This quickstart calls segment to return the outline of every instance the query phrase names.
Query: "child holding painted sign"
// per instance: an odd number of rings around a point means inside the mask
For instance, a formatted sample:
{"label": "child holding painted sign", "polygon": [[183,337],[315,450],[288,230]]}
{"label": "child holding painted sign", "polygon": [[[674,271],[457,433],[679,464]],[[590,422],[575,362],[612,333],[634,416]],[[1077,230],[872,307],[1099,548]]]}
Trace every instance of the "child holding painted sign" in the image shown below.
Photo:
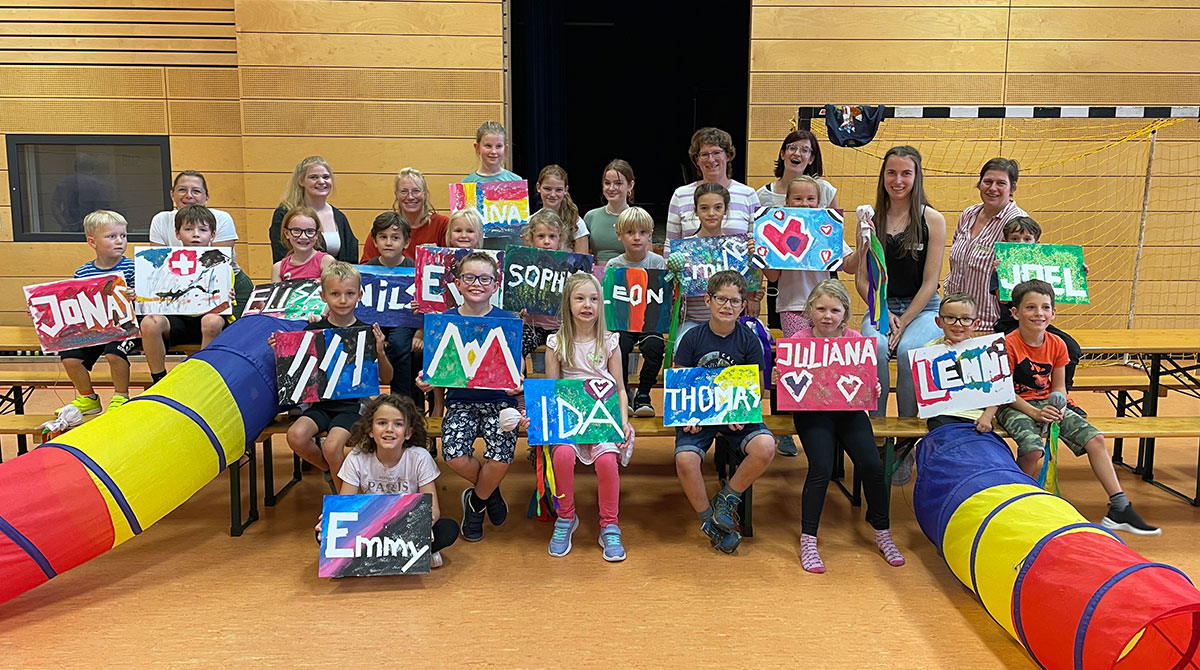
{"label": "child holding painted sign", "polygon": [[291,209],[284,215],[281,226],[280,242],[289,250],[285,257],[272,266],[272,282],[299,279],[320,279],[324,270],[336,259],[324,251],[325,246],[317,213],[307,206],[299,206]]}
{"label": "child holding painted sign", "polygon": [[[353,427],[360,417],[360,400],[354,398],[322,401],[310,404],[289,428],[286,437],[289,446],[302,458],[323,471],[333,493],[337,493],[340,487],[333,475],[341,470],[345,457],[345,449]],[[305,330],[319,330],[333,328],[364,327],[368,325],[355,316],[355,310],[362,295],[361,274],[349,263],[334,261],[321,274],[321,295],[328,307],[327,316],[306,325]],[[380,385],[391,382],[393,368],[385,355],[377,360]],[[377,352],[385,349],[385,339],[379,325],[373,325],[373,330]],[[321,433],[327,433],[319,447],[314,439]],[[268,338],[268,345],[275,349],[275,334]]]}
{"label": "child holding painted sign", "polygon": [[[723,235],[722,227],[730,202],[730,192],[723,186],[717,183],[701,183],[693,192],[694,213],[699,222],[699,227],[694,234],[686,237],[710,237]],[[708,296],[693,296],[685,298],[684,311],[684,319],[680,322],[676,338],[676,350],[684,335],[688,331],[709,321],[712,316],[708,306]]]}
{"label": "child holding painted sign", "polygon": [[569,180],[565,169],[554,163],[543,168],[540,172],[535,187],[542,201],[543,207],[558,214],[563,223],[564,233],[560,239],[560,250],[588,254],[588,228],[579,213],[578,207],[569,194]]}
{"label": "child holding painted sign", "polygon": [[[1024,244],[1039,244],[1042,233],[1040,225],[1029,216],[1018,216],[1008,221],[1003,228],[1004,242]],[[1062,339],[1067,348],[1069,361],[1065,368],[1065,385],[1068,392],[1073,388],[1074,375],[1082,354],[1081,346],[1068,333],[1051,324],[1046,330]],[[1018,325],[1011,302],[1000,301],[1000,317],[995,324],[994,330],[1007,335],[1017,329]],[[999,300],[1000,281],[998,272],[999,258],[994,261],[994,266],[988,290]],[[1087,414],[1068,397],[1068,407],[1085,418]]]}
{"label": "child holding painted sign", "polygon": [[1158,535],[1162,530],[1146,523],[1134,509],[1122,489],[1105,444],[1104,436],[1085,419],[1073,412],[1065,412],[1048,401],[1054,392],[1065,395],[1065,367],[1069,360],[1065,345],[1059,337],[1047,330],[1055,315],[1055,292],[1051,284],[1038,280],[1028,280],[1017,285],[1012,292],[1013,311],[1019,327],[1005,337],[1017,400],[999,410],[997,420],[1017,444],[1018,464],[1027,475],[1037,478],[1044,449],[1042,424],[1059,423],[1059,437],[1076,456],[1087,454],[1092,471],[1109,496],[1108,512],[1100,523],[1107,528],[1142,535]]}
{"label": "child holding painted sign", "polygon": [[[175,346],[198,343],[205,348],[226,326],[226,317],[216,314],[191,316],[150,314],[144,317],[141,323],[143,352],[154,384],[167,375],[165,357],[168,342]],[[179,209],[175,215],[176,236],[184,247],[203,247],[212,246],[216,228],[216,220],[212,212],[202,205],[188,205]],[[231,287],[229,299],[235,301],[234,291]],[[233,284],[237,284],[236,273],[242,272],[237,269]]]}
{"label": "child holding painted sign", "polygon": [[[566,224],[553,210],[543,209],[531,216],[530,220],[522,235],[522,240],[526,246],[557,251],[561,250],[561,240],[569,238]],[[539,346],[546,343],[547,337],[562,326],[562,317],[543,314],[529,314],[523,309],[519,315],[525,321],[522,356],[531,356]],[[539,365],[535,365],[535,371],[539,371]]]}
{"label": "child holding painted sign", "polygon": [[[65,370],[77,392],[77,397],[69,404],[78,408],[83,415],[99,414],[102,410],[100,400],[92,385],[90,373],[96,361],[103,356],[108,363],[114,387],[114,393],[109,403],[109,409],[115,409],[128,401],[130,380],[130,366],[127,355],[137,345],[137,338],[60,352],[59,356]],[[122,274],[129,289],[131,301],[135,274],[133,260],[124,256],[127,246],[127,221],[118,213],[107,210],[97,210],[83,217],[83,226],[87,243],[95,252],[95,259],[84,264],[73,273],[75,279],[117,272]]]}
{"label": "child holding painted sign", "polygon": [[[664,358],[665,342],[662,333],[619,331],[621,369],[619,378],[624,386],[628,379],[626,367],[634,346],[638,346],[642,362],[637,390],[629,405],[629,411],[636,417],[653,417],[655,412],[649,392],[657,382]],[[619,267],[664,270],[668,268],[664,258],[651,250],[653,229],[653,219],[647,211],[640,207],[633,206],[626,209],[617,217],[615,225],[616,234],[625,252],[609,260],[606,267]]]}
{"label": "child holding painted sign", "polygon": [[479,244],[483,239],[482,218],[478,211],[474,209],[464,209],[453,212],[448,221],[445,239],[445,246],[449,248],[471,249],[478,248]]}
{"label": "child holding painted sign", "polygon": [[[361,416],[353,426],[348,443],[352,450],[346,457],[338,473],[341,484],[337,493],[342,495],[427,493],[432,495],[432,520],[431,567],[441,567],[443,560],[439,551],[455,543],[460,529],[456,521],[441,517],[435,481],[440,473],[432,455],[426,448],[427,440],[425,419],[410,398],[388,393],[371,400],[364,408]],[[317,522],[317,538],[319,542],[321,523]]]}
{"label": "child holding painted sign", "polygon": [[[507,391],[452,388],[445,391],[446,413],[442,423],[443,458],[455,472],[472,484],[462,492],[463,518],[461,529],[464,539],[474,542],[482,539],[485,512],[493,526],[501,526],[507,518],[508,507],[500,491],[500,484],[514,459],[517,437],[515,432],[501,428],[501,410],[515,407],[520,388]],[[516,315],[491,305],[489,300],[499,287],[499,269],[495,259],[486,253],[476,252],[463,257],[455,271],[455,284],[465,300],[462,306],[448,310],[447,314],[481,317],[512,317]],[[474,458],[474,441],[481,436],[485,443],[483,464]],[[422,379],[416,379],[417,388],[427,392],[434,387]]]}
{"label": "child holding painted sign", "polygon": [[[737,510],[743,494],[766,470],[775,455],[774,438],[765,424],[759,423],[676,427],[675,464],[682,488],[702,524],[701,529],[715,547],[726,553],[735,552],[741,540]],[[678,367],[724,368],[735,365],[764,366],[762,345],[752,332],[739,324],[738,318],[742,311],[748,292],[746,278],[736,271],[727,270],[715,273],[709,280],[704,301],[710,316],[708,321],[698,325],[681,337],[673,363]],[[735,473],[710,502],[701,470],[704,455],[718,435],[724,436],[732,447],[745,455]]]}
{"label": "child holding painted sign", "polygon": [[[382,328],[387,344],[386,355],[394,371],[391,384],[392,393],[410,397],[414,391],[414,368],[414,353],[423,351],[423,337],[421,329],[402,326],[392,326]],[[404,255],[411,232],[411,227],[407,220],[396,211],[387,211],[380,214],[374,219],[370,237],[380,255],[364,264],[389,267],[415,267],[414,261]]]}
{"label": "child holding painted sign", "polygon": [[[504,181],[521,181],[520,176],[504,168],[503,164],[507,150],[507,134],[502,124],[496,121],[486,121],[479,126],[476,133],[476,140],[473,146],[480,166],[462,179],[462,183]],[[484,241],[481,235],[480,242],[485,248],[502,250],[508,245],[517,243],[518,237],[495,237]]]}
{"label": "child holding painted sign", "polygon": [[[567,315],[559,332],[550,335],[547,342],[546,377],[550,379],[600,379],[615,385],[621,371],[619,335],[606,331],[601,286],[593,275],[578,273],[568,278],[563,293],[562,312]],[[619,445],[615,443],[558,445],[553,448],[552,463],[560,507],[549,546],[550,555],[558,557],[566,555],[571,549],[571,538],[579,523],[574,504],[574,471],[576,460],[596,467],[600,516],[600,543],[605,561],[618,562],[626,558],[618,523],[619,488],[618,455],[623,450],[632,448],[633,430],[626,417],[621,415],[626,442]],[[623,385],[617,384],[621,408],[627,405],[627,395]]]}
{"label": "child holding painted sign", "polygon": [[[875,545],[891,566],[903,566],[905,561],[890,535],[889,493],[870,420],[865,411],[793,411],[794,427],[801,440],[809,465],[802,496],[801,551],[801,565],[806,572],[825,573],[825,567],[817,549],[817,533],[838,443],[853,461],[856,475],[861,481],[867,504],[867,521],[873,526]],[[863,337],[860,333],[845,326],[851,311],[850,297],[840,280],[828,279],[819,283],[806,300],[805,315],[812,326],[797,333],[795,337],[822,337],[826,338]],[[778,367],[772,375],[778,380]]]}

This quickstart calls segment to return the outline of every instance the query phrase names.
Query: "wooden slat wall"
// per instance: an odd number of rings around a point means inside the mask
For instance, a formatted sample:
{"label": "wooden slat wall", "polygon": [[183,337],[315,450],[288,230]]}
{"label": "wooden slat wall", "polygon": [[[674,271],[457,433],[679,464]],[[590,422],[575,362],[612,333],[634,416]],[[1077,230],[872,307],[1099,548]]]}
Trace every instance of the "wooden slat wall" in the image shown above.
{"label": "wooden slat wall", "polygon": [[[811,0],[757,0],[753,2],[747,160],[750,185],[757,187],[769,181],[777,151],[797,106],[826,104],[967,105],[1195,105],[1200,87],[1199,6],[1187,0],[854,0],[833,3]],[[894,144],[912,144],[922,150],[927,166],[958,174],[927,172],[926,189],[952,228],[962,209],[978,200],[975,171],[990,157],[1008,154],[1023,163],[1017,201],[1044,225],[1046,241],[1083,244],[1098,286],[1090,306],[1062,308],[1063,322],[1081,327],[1125,327],[1148,154],[1148,138],[1141,138],[1089,155],[1085,154],[1145,125],[1142,121],[982,121],[940,122],[897,120],[885,123],[875,142],[859,151],[822,145],[827,178],[839,188],[839,202],[846,210],[873,200],[880,156]],[[1200,267],[1193,261],[1200,247],[1196,210],[1200,208],[1200,132],[1192,121],[1159,132],[1135,325],[1146,327],[1187,326],[1200,317]]]}

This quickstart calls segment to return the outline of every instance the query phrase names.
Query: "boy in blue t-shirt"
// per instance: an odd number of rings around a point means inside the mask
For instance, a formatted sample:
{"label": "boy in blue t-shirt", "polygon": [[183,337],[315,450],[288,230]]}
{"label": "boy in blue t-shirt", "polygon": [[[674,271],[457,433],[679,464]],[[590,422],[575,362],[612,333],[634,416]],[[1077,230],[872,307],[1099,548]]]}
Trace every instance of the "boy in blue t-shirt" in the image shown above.
{"label": "boy in blue t-shirt", "polygon": [[[90,373],[99,357],[104,356],[108,363],[115,391],[109,403],[109,409],[115,409],[128,401],[130,381],[130,366],[127,354],[135,348],[138,339],[130,339],[61,352],[60,356],[64,369],[77,391],[77,397],[69,404],[77,407],[84,416],[102,412],[100,400],[91,383]],[[123,274],[131,293],[129,297],[131,302],[134,283],[134,261],[124,256],[127,246],[127,223],[123,216],[113,211],[97,210],[84,217],[83,226],[87,242],[95,251],[96,257],[76,270],[73,277],[82,278],[116,272]]]}
{"label": "boy in blue t-shirt", "polygon": [[[702,522],[702,529],[716,548],[726,553],[735,551],[741,539],[737,509],[742,495],[766,470],[775,455],[775,439],[764,423],[740,424],[676,427],[675,465],[685,494]],[[740,326],[738,318],[742,311],[748,291],[746,280],[740,273],[726,270],[714,274],[708,283],[705,304],[710,313],[709,320],[685,333],[678,345],[674,360],[676,367],[722,368],[734,365],[753,365],[761,369],[765,363],[761,342],[748,328]],[[732,447],[744,455],[744,459],[726,485],[710,502],[701,471],[704,454],[718,435],[725,437]]]}

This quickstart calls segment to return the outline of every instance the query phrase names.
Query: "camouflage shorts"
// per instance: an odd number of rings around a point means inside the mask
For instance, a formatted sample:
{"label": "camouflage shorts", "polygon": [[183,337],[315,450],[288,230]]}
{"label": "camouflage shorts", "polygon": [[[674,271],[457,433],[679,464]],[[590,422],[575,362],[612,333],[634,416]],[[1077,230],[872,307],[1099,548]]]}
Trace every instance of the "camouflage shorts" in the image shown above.
{"label": "camouflage shorts", "polygon": [[[1017,444],[1019,457],[1034,451],[1042,451],[1046,442],[1041,430],[1042,424],[1010,406],[1004,406],[997,413],[997,421]],[[1067,445],[1077,457],[1085,453],[1084,447],[1088,442],[1101,433],[1085,419],[1069,409],[1064,411],[1063,418],[1060,422],[1059,438],[1062,443]],[[1044,400],[1029,401],[1030,405],[1040,409],[1048,403]]]}

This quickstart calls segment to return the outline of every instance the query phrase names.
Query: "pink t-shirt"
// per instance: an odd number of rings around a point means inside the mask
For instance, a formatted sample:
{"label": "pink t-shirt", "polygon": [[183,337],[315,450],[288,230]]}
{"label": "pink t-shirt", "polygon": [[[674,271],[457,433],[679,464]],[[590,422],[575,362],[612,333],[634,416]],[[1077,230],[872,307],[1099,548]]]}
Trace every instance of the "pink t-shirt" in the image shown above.
{"label": "pink t-shirt", "polygon": [[292,263],[292,254],[285,256],[280,262],[280,276],[283,281],[302,279],[310,279],[319,280],[321,276],[321,263],[323,258],[329,254],[317,250],[307,262],[297,265]]}
{"label": "pink t-shirt", "polygon": [[[798,332],[793,336],[798,338],[805,337],[823,337],[814,333],[811,327],[805,330]],[[843,329],[841,337],[854,337],[852,338],[862,337],[861,333],[848,327]]]}

